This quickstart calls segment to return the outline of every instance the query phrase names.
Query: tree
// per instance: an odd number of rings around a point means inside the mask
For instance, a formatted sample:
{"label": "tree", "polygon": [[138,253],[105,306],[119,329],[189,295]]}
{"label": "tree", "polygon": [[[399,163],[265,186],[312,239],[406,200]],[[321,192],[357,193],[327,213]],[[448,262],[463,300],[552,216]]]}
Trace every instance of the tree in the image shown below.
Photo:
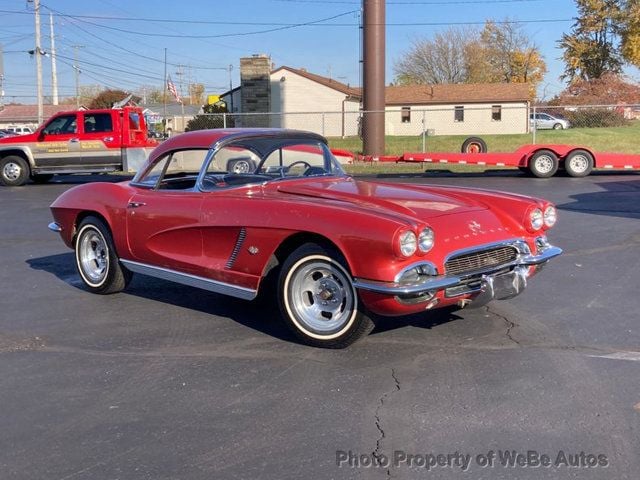
{"label": "tree", "polygon": [[121,90],[109,90],[111,89],[100,92],[90,103],[88,107],[92,109],[107,108],[112,108],[113,104],[121,101],[129,95],[127,93]]}
{"label": "tree", "polygon": [[451,28],[443,32],[435,34],[432,40],[422,39],[414,40],[412,46],[393,67],[396,75],[396,82],[402,84],[427,84],[462,83],[467,81],[468,75],[466,70],[467,58],[466,46],[477,40],[477,32],[473,30],[465,30],[458,28]]}
{"label": "tree", "polygon": [[[223,128],[225,124],[223,113],[229,113],[225,105],[216,104],[212,105],[207,105],[202,108],[204,113],[196,116],[192,119],[188,121],[186,126],[185,131],[201,130],[206,129]],[[226,127],[233,127],[234,124],[232,116],[227,116],[226,120]]]}
{"label": "tree", "polygon": [[623,10],[623,16],[621,24],[621,52],[624,59],[637,67],[640,67],[640,3],[636,0],[627,0]]}
{"label": "tree", "polygon": [[192,83],[188,85],[189,95],[189,100],[191,105],[200,105],[204,104],[204,96],[205,88],[204,84],[200,83]]}
{"label": "tree", "polygon": [[618,43],[619,22],[622,18],[623,9],[620,0],[576,0],[578,11],[578,16],[570,34],[564,34],[559,44],[564,51],[563,58],[566,67],[563,77],[570,82],[580,79],[587,80],[597,79],[608,73],[621,73],[623,62]]}
{"label": "tree", "polygon": [[599,78],[590,80],[578,79],[574,80],[565,90],[549,102],[550,105],[608,105],[631,104],[640,104],[640,85],[632,83],[624,79],[621,75],[613,73],[606,73]]}
{"label": "tree", "polygon": [[469,63],[468,70],[470,83],[529,83],[531,87],[530,95],[533,99],[536,94],[537,86],[542,80],[547,71],[546,64],[537,46],[531,43],[520,24],[508,20],[500,23],[487,21],[477,44],[467,45]]}
{"label": "tree", "polygon": [[502,22],[487,21],[482,32],[452,28],[434,36],[432,40],[424,40],[414,41],[412,48],[395,64],[396,83],[404,84],[471,83],[531,83],[531,97],[535,97],[537,85],[541,82],[547,70],[545,62],[538,48],[529,41],[520,24],[506,20]]}

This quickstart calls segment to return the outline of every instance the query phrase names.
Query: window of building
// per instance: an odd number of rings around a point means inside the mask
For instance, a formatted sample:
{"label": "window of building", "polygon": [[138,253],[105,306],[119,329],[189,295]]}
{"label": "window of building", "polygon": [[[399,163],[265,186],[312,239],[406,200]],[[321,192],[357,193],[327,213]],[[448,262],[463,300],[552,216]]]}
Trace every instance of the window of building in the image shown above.
{"label": "window of building", "polygon": [[410,123],[411,121],[411,111],[410,107],[402,107],[401,112],[401,122],[404,123]]}
{"label": "window of building", "polygon": [[454,115],[454,121],[457,122],[464,122],[464,107],[462,106],[455,106]]}
{"label": "window of building", "polygon": [[495,121],[501,121],[502,119],[502,107],[499,105],[493,105],[492,108],[492,120]]}

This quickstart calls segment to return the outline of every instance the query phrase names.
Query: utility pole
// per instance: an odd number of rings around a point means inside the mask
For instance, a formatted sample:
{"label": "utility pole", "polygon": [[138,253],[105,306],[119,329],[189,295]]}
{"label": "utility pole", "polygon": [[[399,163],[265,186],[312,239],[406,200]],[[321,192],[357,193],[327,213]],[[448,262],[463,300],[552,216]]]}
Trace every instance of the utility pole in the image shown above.
{"label": "utility pole", "polygon": [[53,16],[51,12],[49,16],[50,24],[50,46],[51,64],[52,86],[52,105],[58,105],[59,102],[58,95],[57,70],[56,59],[55,41]]}
{"label": "utility pole", "polygon": [[228,68],[229,76],[229,83],[230,103],[230,112],[233,113],[233,94],[232,89],[233,91],[232,82],[232,75],[233,65],[229,64]]}
{"label": "utility pole", "polygon": [[74,50],[74,63],[73,67],[75,71],[75,79],[76,101],[76,108],[78,109],[80,106],[80,95],[79,82],[79,78],[81,71],[79,67],[78,56],[78,49],[85,47],[82,45],[71,45]]}
{"label": "utility pole", "polygon": [[167,93],[168,89],[167,68],[167,49],[165,46],[164,51],[164,64],[163,97],[163,132],[166,137],[167,131]]}
{"label": "utility pole", "polygon": [[4,82],[4,73],[3,52],[3,48],[1,43],[0,45],[0,108],[4,105],[3,101],[4,97],[3,80]]}
{"label": "utility pole", "polygon": [[44,121],[43,105],[43,96],[42,73],[42,62],[41,55],[44,53],[41,48],[40,21],[40,0],[33,0],[34,5],[35,23],[35,48],[34,52],[36,59],[36,71],[37,93],[38,124],[39,125]]}
{"label": "utility pole", "polygon": [[385,18],[385,0],[363,0],[363,123],[362,127],[363,141],[364,155],[383,155],[385,148]]}

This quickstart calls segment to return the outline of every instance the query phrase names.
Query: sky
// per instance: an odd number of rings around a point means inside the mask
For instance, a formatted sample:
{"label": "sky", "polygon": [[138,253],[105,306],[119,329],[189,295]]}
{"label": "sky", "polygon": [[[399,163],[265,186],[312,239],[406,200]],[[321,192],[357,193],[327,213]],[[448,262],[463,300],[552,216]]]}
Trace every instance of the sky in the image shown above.
{"label": "sky", "polygon": [[[256,54],[268,54],[275,66],[286,65],[333,78],[353,86],[360,84],[359,0],[152,0],[133,2],[129,0],[41,0],[42,50],[50,51],[49,14],[53,14],[56,47],[59,93],[62,97],[75,95],[74,54],[80,67],[79,85],[99,85],[140,93],[143,86],[160,89],[163,85],[165,48],[167,53],[167,71],[175,84],[185,92],[188,82],[204,83],[207,94],[219,94],[239,84],[239,58]],[[393,81],[393,65],[416,39],[429,38],[435,33],[455,25],[481,26],[486,19],[520,21],[533,43],[539,47],[547,63],[549,72],[540,87],[539,95],[549,97],[563,89],[560,77],[564,68],[557,42],[572,26],[576,12],[574,0],[386,0],[386,82]],[[35,47],[33,2],[24,0],[0,0],[0,42],[4,51],[4,102],[36,103],[35,59],[27,52]],[[44,95],[51,94],[51,63],[49,57],[43,57]]]}

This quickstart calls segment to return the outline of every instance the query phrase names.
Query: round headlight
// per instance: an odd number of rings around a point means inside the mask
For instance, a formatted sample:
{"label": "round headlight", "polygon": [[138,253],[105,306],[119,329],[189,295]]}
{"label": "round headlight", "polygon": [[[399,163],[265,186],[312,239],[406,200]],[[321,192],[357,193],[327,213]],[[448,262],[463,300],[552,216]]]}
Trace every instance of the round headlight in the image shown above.
{"label": "round headlight", "polygon": [[434,244],[434,233],[432,229],[426,226],[420,233],[418,237],[418,247],[421,252],[425,253],[429,251],[433,248]]}
{"label": "round headlight", "polygon": [[401,234],[399,238],[399,242],[400,250],[403,256],[408,257],[412,255],[416,252],[417,246],[417,239],[415,233],[412,231],[406,231]]}
{"label": "round headlight", "polygon": [[543,216],[543,212],[538,208],[535,209],[530,212],[530,217],[529,219],[531,227],[534,230],[539,230],[543,227],[544,221]]}
{"label": "round headlight", "polygon": [[544,214],[544,224],[549,228],[555,225],[555,224],[557,220],[557,211],[555,207],[551,205],[550,205],[545,209]]}

